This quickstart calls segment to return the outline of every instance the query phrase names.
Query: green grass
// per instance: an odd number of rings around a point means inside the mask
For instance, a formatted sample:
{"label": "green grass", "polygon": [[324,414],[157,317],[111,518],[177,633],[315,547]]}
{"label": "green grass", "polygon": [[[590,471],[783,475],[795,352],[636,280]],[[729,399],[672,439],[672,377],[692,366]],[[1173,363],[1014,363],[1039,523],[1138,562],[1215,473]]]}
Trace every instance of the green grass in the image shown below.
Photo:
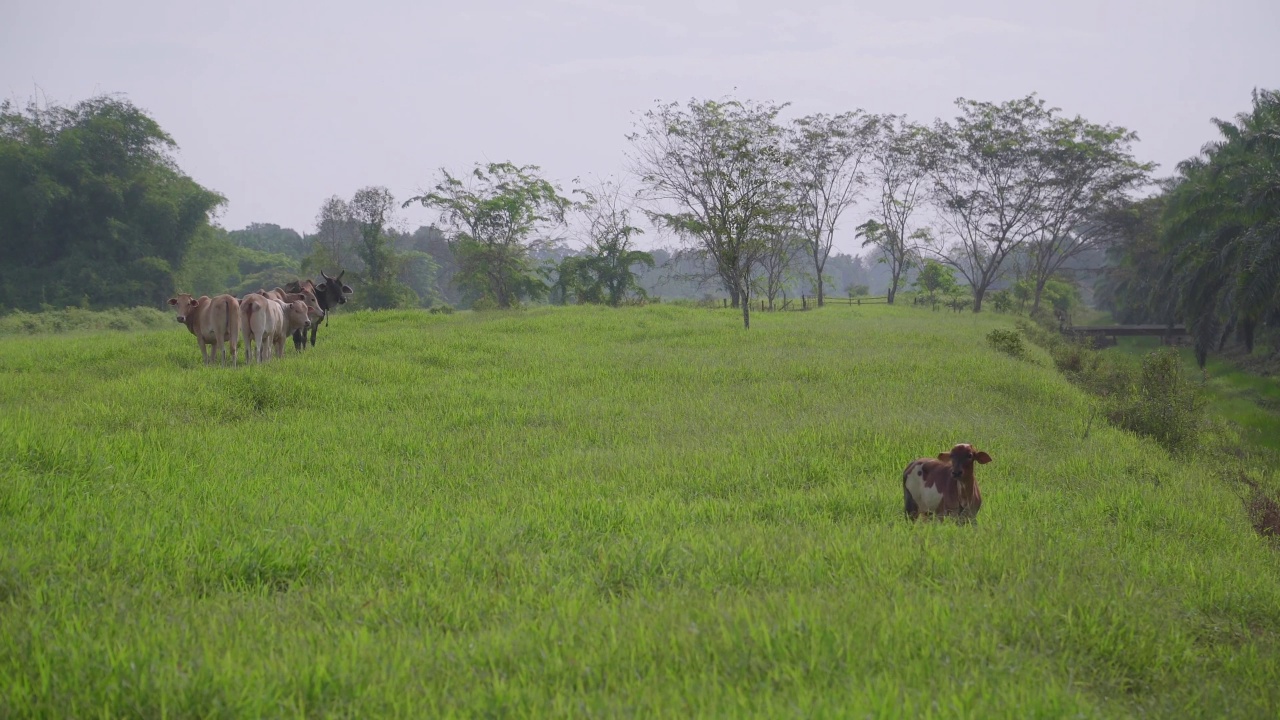
{"label": "green grass", "polygon": [[[1083,440],[1091,403],[1032,348],[1033,364],[996,353],[983,338],[1009,318],[872,306],[754,315],[747,333],[734,312],[659,305],[618,310],[585,307],[444,316],[420,312],[340,313],[305,354],[261,367],[206,368],[185,329],[0,340],[0,717],[514,716],[1271,717],[1280,705],[1280,572],[1275,549],[1252,532],[1238,496],[1200,463],[1168,457],[1155,443],[1096,424]],[[909,524],[902,518],[902,467],[967,440],[994,456],[979,472],[985,503],[977,525]]]}

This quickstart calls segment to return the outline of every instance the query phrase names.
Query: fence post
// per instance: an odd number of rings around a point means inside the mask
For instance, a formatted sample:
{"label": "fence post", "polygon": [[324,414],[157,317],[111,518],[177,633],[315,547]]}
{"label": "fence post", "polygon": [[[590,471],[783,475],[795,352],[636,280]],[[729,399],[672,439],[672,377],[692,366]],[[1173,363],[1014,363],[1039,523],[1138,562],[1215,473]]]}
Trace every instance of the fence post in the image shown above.
{"label": "fence post", "polygon": [[806,296],[802,295],[802,310],[807,310],[807,300]]}
{"label": "fence post", "polygon": [[727,304],[727,298],[722,298],[723,308],[727,309],[728,305]]}

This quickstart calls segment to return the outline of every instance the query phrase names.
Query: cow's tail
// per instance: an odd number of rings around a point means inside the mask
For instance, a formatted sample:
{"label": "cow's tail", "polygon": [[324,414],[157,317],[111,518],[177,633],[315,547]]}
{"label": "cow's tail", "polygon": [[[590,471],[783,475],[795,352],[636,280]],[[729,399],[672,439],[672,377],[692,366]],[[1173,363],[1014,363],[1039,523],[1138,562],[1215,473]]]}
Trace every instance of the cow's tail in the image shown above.
{"label": "cow's tail", "polygon": [[243,334],[243,342],[246,355],[246,364],[252,363],[251,352],[254,345],[252,316],[256,303],[246,301],[242,306],[242,318],[243,324],[241,329]]}

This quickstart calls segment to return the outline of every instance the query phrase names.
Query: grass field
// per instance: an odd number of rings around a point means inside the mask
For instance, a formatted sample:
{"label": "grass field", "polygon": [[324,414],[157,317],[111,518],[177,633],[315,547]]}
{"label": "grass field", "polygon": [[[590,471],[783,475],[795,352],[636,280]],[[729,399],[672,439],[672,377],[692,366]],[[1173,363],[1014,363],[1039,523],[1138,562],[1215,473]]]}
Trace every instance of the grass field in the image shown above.
{"label": "grass field", "polygon": [[[0,340],[0,717],[659,717],[1275,717],[1280,697],[1280,555],[1251,529],[1238,495],[1194,455],[1172,457],[1148,440],[1089,424],[1090,402],[1033,349],[1034,364],[996,354],[982,338],[1008,319],[873,306],[755,315],[747,332],[734,312],[658,306],[617,310],[590,307],[444,316],[415,312],[338,314],[312,351],[261,367],[201,368],[195,341],[183,328]],[[985,501],[977,525],[909,524],[902,518],[901,468],[967,440],[994,456],[978,473]]]}

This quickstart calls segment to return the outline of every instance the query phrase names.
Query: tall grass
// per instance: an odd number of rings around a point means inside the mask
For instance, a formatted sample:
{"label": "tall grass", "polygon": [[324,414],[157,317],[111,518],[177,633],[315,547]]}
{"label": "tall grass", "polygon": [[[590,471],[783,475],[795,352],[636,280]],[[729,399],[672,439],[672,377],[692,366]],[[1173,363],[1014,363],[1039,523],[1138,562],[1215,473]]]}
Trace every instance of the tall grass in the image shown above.
{"label": "tall grass", "polygon": [[19,310],[0,315],[0,336],[20,334],[32,335],[58,333],[113,330],[118,331],[133,331],[166,327],[174,324],[175,316],[171,313],[147,307],[93,311],[75,307],[67,307],[63,309],[47,309],[38,313],[30,313]]}
{"label": "tall grass", "polygon": [[[406,312],[340,314],[320,334],[320,346],[260,367],[203,368],[194,340],[181,326],[143,333],[0,338],[0,716],[556,716],[1269,717],[1280,704],[1280,572],[1274,550],[1252,532],[1239,500],[1196,461],[1110,426],[1084,433],[1091,401],[1050,368],[1004,356],[983,339],[1007,319],[874,306],[756,315],[745,333],[730,312],[662,305],[616,310],[586,307],[446,315]],[[902,516],[901,468],[964,440],[994,456],[979,472],[985,504],[976,526],[907,523]]]}

